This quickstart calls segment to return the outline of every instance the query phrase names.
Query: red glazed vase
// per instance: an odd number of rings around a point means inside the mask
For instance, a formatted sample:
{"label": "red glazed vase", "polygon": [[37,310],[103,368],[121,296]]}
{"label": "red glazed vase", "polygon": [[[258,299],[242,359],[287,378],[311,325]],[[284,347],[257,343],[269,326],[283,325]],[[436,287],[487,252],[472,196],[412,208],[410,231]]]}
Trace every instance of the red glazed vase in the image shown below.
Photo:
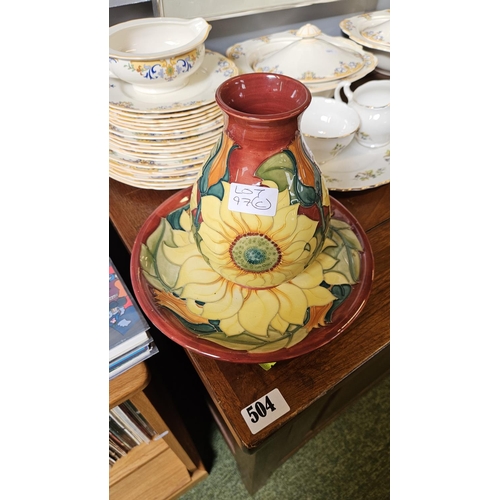
{"label": "red glazed vase", "polygon": [[216,100],[224,115],[225,120],[223,133],[207,159],[191,194],[190,209],[192,232],[199,251],[211,268],[230,282],[252,289],[273,288],[292,279],[304,271],[321,252],[331,215],[330,198],[319,169],[306,147],[299,131],[299,118],[311,102],[311,95],[307,87],[295,79],[282,75],[263,73],[250,73],[228,79],[216,90]]}

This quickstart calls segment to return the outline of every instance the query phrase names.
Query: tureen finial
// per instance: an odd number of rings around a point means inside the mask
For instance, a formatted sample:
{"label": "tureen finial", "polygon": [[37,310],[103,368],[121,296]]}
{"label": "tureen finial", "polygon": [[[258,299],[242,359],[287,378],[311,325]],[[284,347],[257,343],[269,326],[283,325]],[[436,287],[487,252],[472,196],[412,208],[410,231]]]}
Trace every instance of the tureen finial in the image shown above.
{"label": "tureen finial", "polygon": [[321,34],[321,30],[317,27],[311,24],[307,24],[303,26],[297,31],[296,35],[302,38],[312,38],[317,36]]}

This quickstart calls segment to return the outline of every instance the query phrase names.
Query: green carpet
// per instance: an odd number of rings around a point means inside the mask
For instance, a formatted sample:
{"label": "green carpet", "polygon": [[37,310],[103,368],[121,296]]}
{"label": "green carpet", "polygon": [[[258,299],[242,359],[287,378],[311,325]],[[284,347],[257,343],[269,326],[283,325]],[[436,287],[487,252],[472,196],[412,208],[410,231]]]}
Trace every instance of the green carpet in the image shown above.
{"label": "green carpet", "polygon": [[387,376],[346,410],[273,473],[268,482],[252,496],[248,493],[240,478],[234,459],[221,434],[212,422],[210,429],[214,458],[209,477],[182,496],[182,500],[312,500],[385,500],[390,498],[389,472],[390,436],[390,378]]}

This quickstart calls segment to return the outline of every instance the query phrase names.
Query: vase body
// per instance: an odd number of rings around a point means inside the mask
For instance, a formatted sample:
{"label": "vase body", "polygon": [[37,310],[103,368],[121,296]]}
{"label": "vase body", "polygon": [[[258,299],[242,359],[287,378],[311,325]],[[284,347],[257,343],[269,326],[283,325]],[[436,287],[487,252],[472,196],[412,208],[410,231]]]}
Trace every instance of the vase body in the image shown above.
{"label": "vase body", "polygon": [[217,89],[216,100],[224,115],[225,123],[222,135],[210,154],[192,190],[190,205],[192,234],[200,253],[213,270],[225,279],[240,286],[256,289],[276,287],[294,278],[305,270],[321,252],[330,218],[330,199],[320,171],[305,146],[297,124],[300,116],[310,104],[311,94],[305,86],[296,80],[282,75],[262,73],[251,73],[229,79]]}

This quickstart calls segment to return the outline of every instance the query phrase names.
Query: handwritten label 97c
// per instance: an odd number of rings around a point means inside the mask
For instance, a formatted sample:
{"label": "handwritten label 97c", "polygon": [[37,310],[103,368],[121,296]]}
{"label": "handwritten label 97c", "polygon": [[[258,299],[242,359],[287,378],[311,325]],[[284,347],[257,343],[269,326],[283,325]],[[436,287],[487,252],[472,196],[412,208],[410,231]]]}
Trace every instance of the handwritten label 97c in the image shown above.
{"label": "handwritten label 97c", "polygon": [[248,213],[252,214],[273,216],[276,214],[278,198],[278,189],[253,185],[248,185],[236,183],[230,183],[229,209],[233,211]]}

